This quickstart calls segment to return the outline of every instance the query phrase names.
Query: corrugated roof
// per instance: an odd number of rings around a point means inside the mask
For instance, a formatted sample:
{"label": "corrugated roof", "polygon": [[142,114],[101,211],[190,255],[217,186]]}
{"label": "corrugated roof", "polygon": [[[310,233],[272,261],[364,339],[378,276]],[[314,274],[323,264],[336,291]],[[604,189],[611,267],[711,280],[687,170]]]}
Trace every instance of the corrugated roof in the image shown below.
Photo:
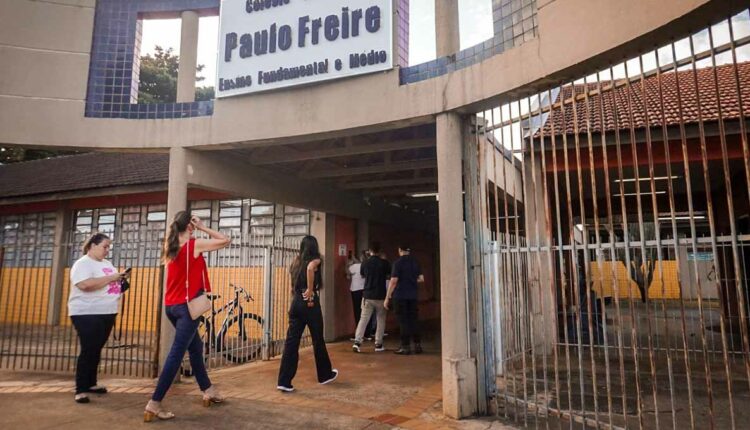
{"label": "corrugated roof", "polygon": [[[678,125],[682,120],[686,125],[699,123],[699,115],[704,122],[718,121],[720,111],[724,119],[737,119],[740,115],[740,103],[737,90],[737,82],[739,82],[744,114],[750,116],[750,62],[736,64],[736,76],[734,64],[668,73],[661,74],[661,95],[658,76],[654,75],[644,79],[646,103],[644,107],[644,90],[640,80],[633,81],[630,86],[624,85],[624,80],[616,81],[615,90],[605,88],[612,86],[613,81],[601,82],[602,94],[589,95],[588,110],[584,99],[576,101],[577,128],[572,104],[566,104],[564,119],[560,107],[555,108],[543,128],[544,135],[552,134],[552,124],[556,135],[561,135],[563,130],[568,134],[587,133],[587,117],[589,117],[592,132],[614,131],[616,127],[622,130],[630,130],[632,121],[634,129],[646,128],[647,123],[651,127],[662,127],[662,99],[666,125]],[[570,99],[574,90],[577,95],[583,94],[586,88],[596,91],[597,85],[589,83],[564,86],[561,92],[563,99]],[[678,91],[681,98],[682,112],[679,105]],[[600,108],[603,101],[603,116]],[[698,88],[696,92],[696,77]]]}
{"label": "corrugated roof", "polygon": [[164,182],[168,181],[169,158],[168,154],[139,153],[87,153],[4,165],[0,165],[0,198],[16,197],[68,191],[86,190],[119,186],[138,185]]}

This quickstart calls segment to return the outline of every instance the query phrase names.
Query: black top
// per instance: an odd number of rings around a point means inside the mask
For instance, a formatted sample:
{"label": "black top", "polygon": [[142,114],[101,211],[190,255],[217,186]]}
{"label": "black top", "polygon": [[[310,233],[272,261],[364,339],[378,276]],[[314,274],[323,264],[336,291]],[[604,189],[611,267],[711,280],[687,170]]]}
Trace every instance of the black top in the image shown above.
{"label": "black top", "polygon": [[[293,288],[296,293],[303,293],[307,288],[307,267],[310,262],[306,262],[300,269],[298,274],[297,279],[292,279],[293,284]],[[315,272],[314,279],[315,284],[313,289],[316,293],[321,288],[322,284],[321,265],[319,265]]]}
{"label": "black top", "polygon": [[365,279],[365,284],[363,292],[364,299],[379,300],[384,300],[386,296],[386,283],[388,278],[390,278],[390,263],[378,256],[371,256],[360,266],[360,273]]}
{"label": "black top", "polygon": [[392,277],[398,278],[397,286],[393,294],[393,299],[411,299],[416,300],[418,297],[417,290],[418,286],[417,279],[422,273],[421,269],[416,259],[410,255],[404,255],[397,260],[393,266]]}

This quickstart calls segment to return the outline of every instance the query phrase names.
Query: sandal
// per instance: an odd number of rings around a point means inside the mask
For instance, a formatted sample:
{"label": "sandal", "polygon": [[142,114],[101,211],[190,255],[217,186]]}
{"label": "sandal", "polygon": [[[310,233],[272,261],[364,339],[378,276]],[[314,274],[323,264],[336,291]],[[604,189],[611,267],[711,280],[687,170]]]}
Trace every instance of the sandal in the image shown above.
{"label": "sandal", "polygon": [[156,418],[160,420],[168,420],[173,418],[176,416],[171,412],[162,410],[160,402],[156,402],[151,399],[146,406],[144,412],[144,422],[152,422]]}
{"label": "sandal", "polygon": [[225,397],[221,395],[214,385],[213,385],[203,392],[203,406],[209,407],[213,404],[224,403]]}

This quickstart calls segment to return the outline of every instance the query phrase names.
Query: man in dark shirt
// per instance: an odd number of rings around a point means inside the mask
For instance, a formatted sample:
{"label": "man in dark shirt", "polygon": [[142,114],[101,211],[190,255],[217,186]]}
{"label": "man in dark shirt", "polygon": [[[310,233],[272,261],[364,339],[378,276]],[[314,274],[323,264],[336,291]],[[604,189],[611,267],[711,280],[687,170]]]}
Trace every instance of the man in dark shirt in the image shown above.
{"label": "man in dark shirt", "polygon": [[390,276],[390,265],[388,261],[383,259],[379,256],[381,250],[379,242],[373,242],[370,248],[370,257],[360,265],[360,273],[365,279],[365,284],[363,292],[363,302],[360,320],[357,326],[354,344],[352,348],[354,352],[359,352],[365,331],[367,325],[373,312],[376,314],[377,324],[375,339],[375,351],[378,352],[384,351],[383,344],[383,340],[386,318],[386,311],[384,307],[384,300],[386,296],[386,290],[387,280]]}
{"label": "man in dark shirt", "polygon": [[400,258],[394,263],[384,305],[385,309],[390,309],[390,301],[392,295],[399,321],[401,334],[401,348],[394,353],[408,356],[412,352],[411,345],[412,339],[414,344],[414,352],[418,354],[422,352],[421,341],[418,326],[417,300],[418,296],[418,284],[425,281],[420,267],[417,261],[411,254],[411,248],[403,243],[399,248]]}

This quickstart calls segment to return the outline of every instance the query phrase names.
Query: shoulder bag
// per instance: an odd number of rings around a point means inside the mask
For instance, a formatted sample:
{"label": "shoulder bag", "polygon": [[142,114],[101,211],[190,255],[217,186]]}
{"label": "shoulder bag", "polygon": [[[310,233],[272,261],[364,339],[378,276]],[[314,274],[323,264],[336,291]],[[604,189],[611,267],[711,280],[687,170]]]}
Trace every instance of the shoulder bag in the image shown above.
{"label": "shoulder bag", "polygon": [[211,309],[211,303],[206,294],[202,294],[190,300],[189,295],[189,279],[190,275],[189,270],[189,261],[192,256],[189,245],[191,241],[188,241],[186,245],[187,246],[186,263],[187,270],[186,277],[186,300],[191,318],[195,320]]}

